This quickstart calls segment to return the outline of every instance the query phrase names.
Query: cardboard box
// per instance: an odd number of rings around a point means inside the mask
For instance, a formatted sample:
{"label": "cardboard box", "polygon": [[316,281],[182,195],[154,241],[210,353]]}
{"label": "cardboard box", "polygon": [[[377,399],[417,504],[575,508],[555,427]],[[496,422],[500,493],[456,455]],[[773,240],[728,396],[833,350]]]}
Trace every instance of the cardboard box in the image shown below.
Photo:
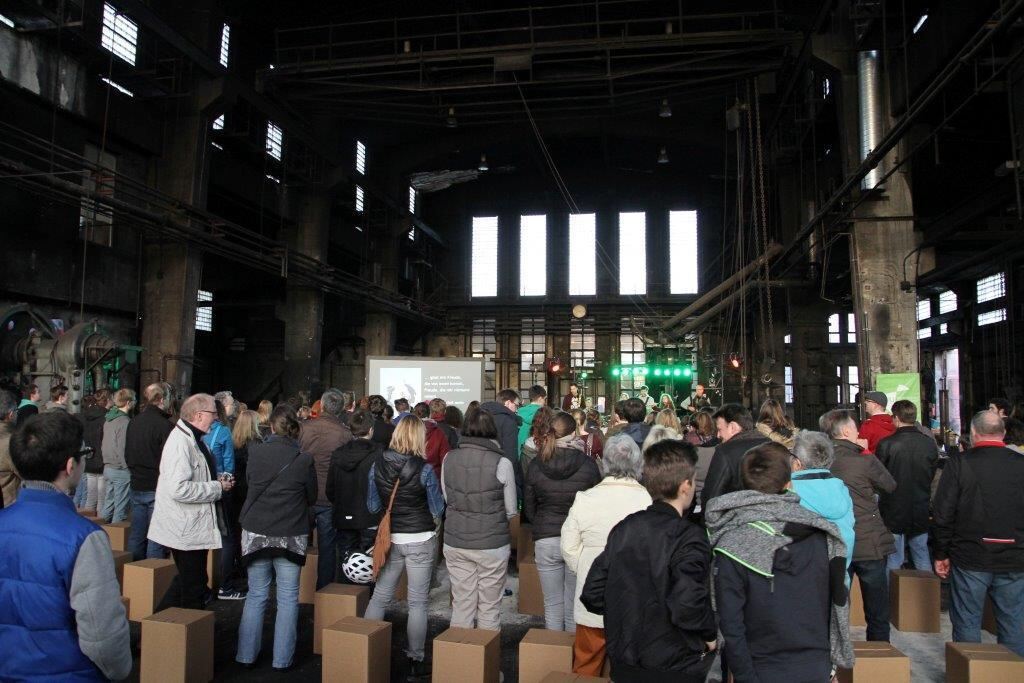
{"label": "cardboard box", "polygon": [[119,585],[123,588],[123,584],[124,566],[132,561],[133,556],[131,552],[113,550],[113,559],[116,573]]}
{"label": "cardboard box", "polygon": [[445,631],[433,640],[433,659],[432,680],[436,683],[498,683],[500,670],[500,631],[458,628],[454,627]]}
{"label": "cardboard box", "polygon": [[520,523],[519,528],[517,546],[517,565],[520,565],[524,561],[528,560],[534,556],[534,543],[532,533],[532,525]]}
{"label": "cardboard box", "polygon": [[606,677],[594,677],[572,673],[558,672],[553,672],[548,674],[541,681],[541,683],[611,683],[611,679]]}
{"label": "cardboard box", "polygon": [[962,643],[946,642],[946,683],[1000,683],[1024,680],[1024,659],[1009,650],[1005,646],[996,644]]}
{"label": "cardboard box", "polygon": [[390,683],[391,636],[391,623],[384,621],[367,620],[355,617],[345,617],[323,630],[322,682],[327,683]]}
{"label": "cardboard box", "polygon": [[535,559],[531,556],[523,561],[519,566],[518,589],[518,613],[540,616],[544,616],[544,600]]}
{"label": "cardboard box", "polygon": [[529,630],[519,644],[519,683],[539,683],[551,672],[571,673],[573,666],[573,648],[575,637],[573,633],[534,628]]}
{"label": "cardboard box", "polygon": [[895,628],[901,631],[932,633],[940,633],[940,595],[941,587],[939,578],[933,572],[918,570],[893,570],[890,575],[890,621]]}
{"label": "cardboard box", "polygon": [[855,659],[854,669],[838,669],[838,679],[840,683],[910,683],[911,679],[909,658],[887,642],[853,641]]}
{"label": "cardboard box", "polygon": [[993,605],[990,598],[986,596],[983,610],[982,629],[994,635],[998,635],[997,624],[996,618],[995,618]]}
{"label": "cardboard box", "polygon": [[107,534],[109,538],[112,550],[117,551],[126,551],[130,534],[130,522],[117,522],[115,523],[105,524],[101,525],[103,529]]}
{"label": "cardboard box", "polygon": [[122,597],[121,600],[122,605],[125,611],[126,619],[130,611],[130,599],[128,598]]}
{"label": "cardboard box", "polygon": [[172,560],[162,559],[148,559],[124,564],[122,595],[130,599],[129,620],[139,621],[153,614],[165,595],[177,573],[176,566]]}
{"label": "cardboard box", "polygon": [[858,577],[854,576],[852,580],[849,594],[850,606],[849,615],[850,613],[850,625],[853,627],[866,627],[866,619],[864,611],[864,604]]}
{"label": "cardboard box", "polygon": [[207,586],[211,591],[215,591],[219,590],[222,581],[221,572],[221,549],[209,549],[207,557],[207,571],[208,579]]}
{"label": "cardboard box", "polygon": [[346,616],[360,617],[364,614],[370,595],[370,589],[365,586],[358,586],[336,583],[331,583],[316,592],[314,599],[314,632],[313,653],[322,655],[322,632],[325,627],[335,623]]}
{"label": "cardboard box", "polygon": [[305,563],[300,572],[299,604],[314,604],[315,600],[317,576],[318,553],[316,548],[311,548],[307,550]]}
{"label": "cardboard box", "polygon": [[214,613],[206,611],[175,608],[169,608],[142,620],[140,676],[140,683],[203,683],[213,680],[214,674],[213,642],[214,638]]}
{"label": "cardboard box", "polygon": [[513,552],[518,550],[518,540],[520,528],[520,515],[517,514],[509,520],[510,547]]}

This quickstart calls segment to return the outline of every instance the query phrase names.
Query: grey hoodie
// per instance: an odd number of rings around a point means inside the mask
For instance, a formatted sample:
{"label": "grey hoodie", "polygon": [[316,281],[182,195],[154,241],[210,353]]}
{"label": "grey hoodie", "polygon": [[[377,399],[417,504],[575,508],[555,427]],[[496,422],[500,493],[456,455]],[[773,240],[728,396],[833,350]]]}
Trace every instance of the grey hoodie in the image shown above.
{"label": "grey hoodie", "polygon": [[[846,549],[839,531],[835,524],[800,506],[798,494],[772,495],[746,490],[721,495],[710,502],[705,513],[705,521],[714,552],[724,554],[754,572],[767,577],[772,577],[776,552],[792,543],[794,539],[782,533],[786,524],[798,524],[826,531],[830,569],[837,567],[840,574],[844,574]],[[849,630],[849,597],[845,595],[841,605],[832,600],[829,636],[830,653],[833,665],[843,668],[853,668],[854,657]],[[845,584],[840,576],[832,578],[833,590],[845,593]],[[842,558],[842,562],[833,562],[837,558]]]}

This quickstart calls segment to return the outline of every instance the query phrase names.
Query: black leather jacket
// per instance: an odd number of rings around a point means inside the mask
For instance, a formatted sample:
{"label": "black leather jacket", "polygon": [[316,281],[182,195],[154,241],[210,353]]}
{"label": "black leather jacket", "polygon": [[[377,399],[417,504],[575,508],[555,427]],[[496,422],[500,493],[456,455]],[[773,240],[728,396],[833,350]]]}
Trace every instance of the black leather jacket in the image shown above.
{"label": "black leather jacket", "polygon": [[897,482],[896,490],[891,493],[880,493],[879,508],[887,528],[894,533],[916,535],[928,532],[931,486],[937,463],[938,456],[934,440],[923,434],[914,426],[899,427],[894,434],[881,440],[876,449],[876,456]]}

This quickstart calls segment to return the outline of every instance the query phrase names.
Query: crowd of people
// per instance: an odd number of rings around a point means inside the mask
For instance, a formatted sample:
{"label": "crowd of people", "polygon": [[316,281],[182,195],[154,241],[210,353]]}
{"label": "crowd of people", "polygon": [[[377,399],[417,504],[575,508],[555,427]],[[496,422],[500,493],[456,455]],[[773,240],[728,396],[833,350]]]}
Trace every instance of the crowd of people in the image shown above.
{"label": "crowd of people", "polygon": [[[756,415],[739,403],[712,407],[701,388],[679,407],[667,393],[656,399],[645,391],[617,402],[607,423],[572,391],[554,408],[543,386],[533,386],[524,398],[509,388],[462,411],[438,398],[414,405],[330,389],[309,405],[300,398],[251,410],[227,392],[193,394],[177,405],[171,385],[155,382],[142,392],[101,390],[88,397],[79,416],[67,413],[67,390],[57,386],[41,408],[38,387],[27,387],[22,402],[0,391],[0,539],[6,558],[0,565],[0,653],[14,678],[42,676],[123,679],[132,669],[129,637],[107,538],[81,511],[108,522],[130,518],[130,550],[135,559],[171,557],[178,569],[177,588],[165,600],[202,610],[214,599],[244,600],[235,660],[256,667],[271,586],[276,600],[272,667],[284,671],[294,665],[300,573],[315,546],[318,589],[335,582],[371,585],[366,618],[386,619],[403,572],[407,579],[407,674],[412,681],[430,677],[427,628],[429,593],[443,564],[451,581],[451,626],[498,630],[509,579],[513,518],[530,525],[547,629],[575,632],[574,671],[599,676],[608,659],[614,681],[703,681],[718,653],[734,681],[826,679],[853,662],[847,599],[853,576],[860,584],[869,641],[890,640],[889,573],[908,564],[948,580],[954,641],[978,642],[985,597],[992,601],[1001,644],[1024,656],[1024,426],[998,398],[974,416],[961,452],[943,453],[909,401],[889,402],[881,391],[863,393],[864,421],[848,410],[823,413],[815,430],[797,428],[777,400],[766,400]],[[221,583],[216,595],[208,589],[207,558],[220,548]]]}

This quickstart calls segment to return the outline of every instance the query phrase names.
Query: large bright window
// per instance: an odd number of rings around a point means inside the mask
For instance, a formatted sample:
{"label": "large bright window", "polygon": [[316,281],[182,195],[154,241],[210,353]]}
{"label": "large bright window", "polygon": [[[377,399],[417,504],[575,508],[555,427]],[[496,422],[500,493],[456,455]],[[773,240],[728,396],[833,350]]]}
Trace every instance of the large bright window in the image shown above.
{"label": "large bright window", "polygon": [[356,141],[355,162],[355,168],[358,173],[365,175],[366,171],[366,148],[364,143],[358,140]]}
{"label": "large bright window", "polygon": [[484,366],[485,378],[484,395],[478,398],[482,400],[493,400],[495,396],[495,364],[494,359],[497,347],[495,319],[491,318],[477,319],[473,321],[471,340],[471,357],[483,358],[485,362]]}
{"label": "large bright window", "polygon": [[998,322],[1002,322],[1006,320],[1006,308],[1002,308],[992,311],[982,313],[977,316],[977,322],[978,326],[984,326]]}
{"label": "large bright window", "polygon": [[546,292],[546,216],[542,215],[521,215],[520,234],[520,296],[544,296]]}
{"label": "large bright window", "polygon": [[266,136],[266,153],[277,160],[281,160],[283,147],[283,132],[281,128],[272,122],[268,122]]}
{"label": "large bright window", "polygon": [[202,304],[213,301],[213,297],[212,292],[204,290],[198,290],[195,326],[195,330],[210,332],[212,331],[212,306]]}
{"label": "large bright window", "polygon": [[945,290],[939,294],[939,313],[944,314],[957,310],[957,298],[956,293],[951,290]]}
{"label": "large bright window", "polygon": [[569,219],[569,295],[574,296],[591,296],[596,294],[596,263],[595,258],[596,236],[595,213],[586,214],[570,214]]}
{"label": "large bright window", "polygon": [[669,217],[670,246],[669,250],[670,280],[670,294],[694,294],[698,292],[698,272],[697,211],[671,211]]}
{"label": "large bright window", "polygon": [[228,67],[229,63],[230,37],[230,27],[226,22],[222,28],[221,42],[220,46],[219,59],[221,66]]}
{"label": "large bright window", "polygon": [[492,297],[497,295],[498,243],[498,217],[474,217],[472,229],[471,280],[471,297]]}
{"label": "large bright window", "polygon": [[[646,355],[645,346],[642,336],[637,333],[632,318],[623,318],[621,321],[619,346],[620,350],[620,363],[625,366],[636,366],[646,363]],[[624,390],[637,390],[645,384],[646,377],[632,372],[628,374],[624,373],[619,377],[620,388]]]}
{"label": "large bright window", "polygon": [[138,30],[136,23],[117,10],[110,3],[104,3],[104,7],[101,37],[101,46],[125,61],[134,66],[136,62]]}
{"label": "large bright window", "polygon": [[977,281],[977,302],[981,303],[999,298],[1005,296],[1005,274],[1000,272]]}
{"label": "large bright window", "polygon": [[643,295],[647,293],[646,252],[646,227],[645,212],[622,212],[619,216],[619,295]]}
{"label": "large bright window", "polygon": [[837,388],[836,401],[838,405],[844,403],[843,394],[843,385],[845,382],[847,389],[847,402],[851,404],[856,403],[856,397],[859,392],[859,370],[858,366],[846,366],[844,371],[844,366],[836,366],[836,374],[839,381]]}

